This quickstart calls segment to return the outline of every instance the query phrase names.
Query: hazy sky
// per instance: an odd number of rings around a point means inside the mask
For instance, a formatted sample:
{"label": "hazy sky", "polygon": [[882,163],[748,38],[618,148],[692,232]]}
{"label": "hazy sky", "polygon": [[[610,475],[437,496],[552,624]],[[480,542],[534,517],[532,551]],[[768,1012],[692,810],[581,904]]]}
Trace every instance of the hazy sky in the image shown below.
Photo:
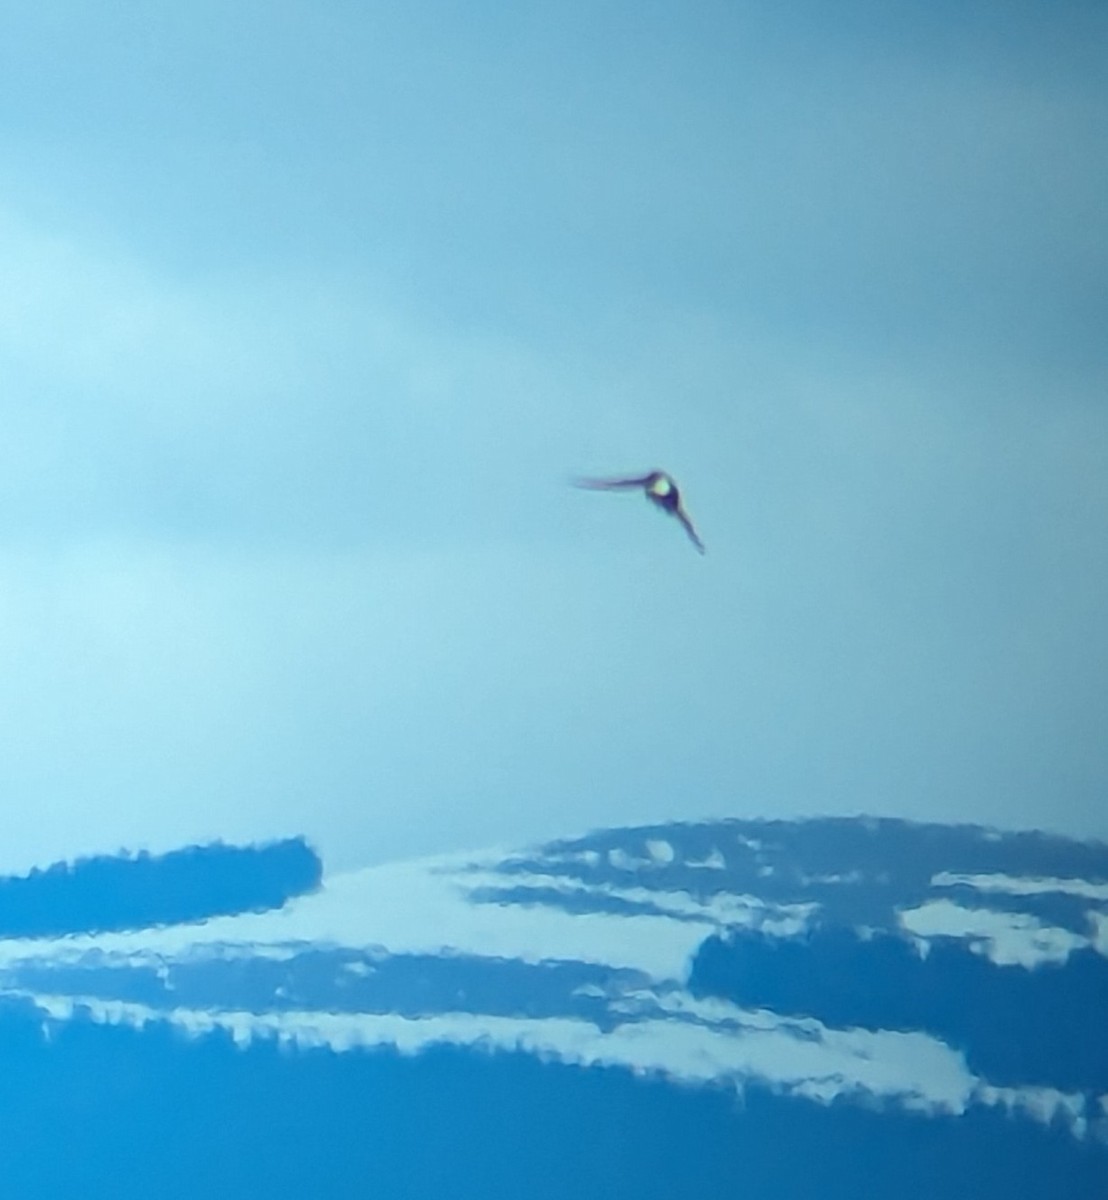
{"label": "hazy sky", "polygon": [[[674,817],[861,812],[1039,827],[1108,837],[1108,15],[1102,3],[486,3],[222,2],[86,4],[4,3],[0,50],[0,754],[1,870],[91,851],[305,833],[331,866],[579,832],[599,825]],[[574,491],[571,475],[655,467],[673,471],[709,549],[705,558],[640,497]]]}

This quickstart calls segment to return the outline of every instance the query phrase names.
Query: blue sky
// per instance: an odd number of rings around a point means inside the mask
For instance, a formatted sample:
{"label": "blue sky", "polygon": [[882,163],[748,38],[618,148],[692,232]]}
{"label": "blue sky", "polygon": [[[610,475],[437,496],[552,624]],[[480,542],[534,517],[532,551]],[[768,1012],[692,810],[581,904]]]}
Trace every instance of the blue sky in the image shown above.
{"label": "blue sky", "polygon": [[[6,815],[0,870],[98,850],[306,834],[331,867],[674,817],[864,811],[1105,835],[1108,774],[1108,412],[1107,15],[1099,4],[934,5],[594,4],[120,4],[104,9],[50,2],[7,7],[0,59],[0,406],[0,784]],[[676,474],[709,550],[703,559],[640,498],[574,492],[570,475],[660,466]]]}

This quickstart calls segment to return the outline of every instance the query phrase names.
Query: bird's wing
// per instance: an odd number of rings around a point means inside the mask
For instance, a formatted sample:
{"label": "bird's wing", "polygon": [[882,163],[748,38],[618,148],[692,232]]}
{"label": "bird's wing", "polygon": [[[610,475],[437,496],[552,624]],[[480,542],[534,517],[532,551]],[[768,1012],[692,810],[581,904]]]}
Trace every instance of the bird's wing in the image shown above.
{"label": "bird's wing", "polygon": [[597,479],[593,478],[578,478],[573,481],[574,485],[578,487],[600,490],[612,490],[645,487],[651,475],[638,477]]}
{"label": "bird's wing", "polygon": [[674,514],[682,524],[690,539],[701,554],[706,554],[706,548],[697,533],[689,517],[682,508],[678,508]]}

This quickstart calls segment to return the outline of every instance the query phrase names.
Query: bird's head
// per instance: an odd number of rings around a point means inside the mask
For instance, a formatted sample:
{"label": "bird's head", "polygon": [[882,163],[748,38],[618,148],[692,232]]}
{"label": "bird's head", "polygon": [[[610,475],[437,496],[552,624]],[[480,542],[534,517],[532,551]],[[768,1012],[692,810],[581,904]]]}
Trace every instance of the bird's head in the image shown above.
{"label": "bird's head", "polygon": [[647,492],[652,496],[659,498],[664,498],[674,491],[674,483],[665,473],[656,472],[651,475],[646,486]]}

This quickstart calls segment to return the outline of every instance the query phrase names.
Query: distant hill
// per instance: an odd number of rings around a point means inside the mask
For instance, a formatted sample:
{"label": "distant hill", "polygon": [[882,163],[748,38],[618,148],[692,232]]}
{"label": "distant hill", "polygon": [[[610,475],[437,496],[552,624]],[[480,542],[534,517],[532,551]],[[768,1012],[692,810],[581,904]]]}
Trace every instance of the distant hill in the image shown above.
{"label": "distant hill", "polygon": [[42,937],[60,934],[132,929],[202,920],[213,916],[278,908],[291,898],[317,888],[322,876],[322,862],[303,839],[289,839],[259,846],[198,845],[161,855],[148,854],[91,857],[34,870],[27,875],[0,877],[0,937]]}
{"label": "distant hill", "polygon": [[[718,1198],[851,1197],[1101,1200],[1108,1195],[1108,847],[1033,834],[858,819],[793,822],[730,821],[609,830],[524,851],[396,864],[320,878],[303,843],[144,860],[140,905],[113,919],[111,861],[85,876],[87,911],[99,914],[82,935],[0,940],[0,1128],[6,1130],[5,1181],[16,1195],[345,1196],[360,1187],[377,1196]],[[188,917],[149,919],[176,906]]]}

